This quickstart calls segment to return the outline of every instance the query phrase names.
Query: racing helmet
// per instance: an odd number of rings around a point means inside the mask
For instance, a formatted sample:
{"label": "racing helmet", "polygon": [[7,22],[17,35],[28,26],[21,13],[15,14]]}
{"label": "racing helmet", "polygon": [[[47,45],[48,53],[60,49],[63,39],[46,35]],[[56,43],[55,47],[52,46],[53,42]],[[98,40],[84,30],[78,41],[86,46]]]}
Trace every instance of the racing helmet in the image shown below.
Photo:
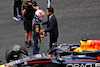
{"label": "racing helmet", "polygon": [[42,20],[45,14],[45,12],[43,10],[39,9],[35,12],[35,17],[41,20]]}

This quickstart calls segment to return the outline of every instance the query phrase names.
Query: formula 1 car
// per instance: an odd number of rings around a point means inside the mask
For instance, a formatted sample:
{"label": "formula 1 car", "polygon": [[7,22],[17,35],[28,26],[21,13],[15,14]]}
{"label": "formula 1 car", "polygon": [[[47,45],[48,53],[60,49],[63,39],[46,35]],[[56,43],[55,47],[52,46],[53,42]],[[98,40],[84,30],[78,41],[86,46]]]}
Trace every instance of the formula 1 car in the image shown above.
{"label": "formula 1 car", "polygon": [[90,40],[86,38],[85,38],[81,40],[79,44],[62,44],[56,47],[52,48],[47,51],[47,53],[43,53],[34,55],[28,56],[27,50],[24,48],[18,45],[14,45],[13,47],[9,47],[11,48],[7,50],[6,55],[6,59],[8,63],[7,63],[0,65],[0,67],[6,67],[19,66],[17,67],[24,66],[33,66],[38,65],[40,67],[49,67],[53,66],[60,67],[100,67],[100,46],[99,48],[100,44],[100,40]]}

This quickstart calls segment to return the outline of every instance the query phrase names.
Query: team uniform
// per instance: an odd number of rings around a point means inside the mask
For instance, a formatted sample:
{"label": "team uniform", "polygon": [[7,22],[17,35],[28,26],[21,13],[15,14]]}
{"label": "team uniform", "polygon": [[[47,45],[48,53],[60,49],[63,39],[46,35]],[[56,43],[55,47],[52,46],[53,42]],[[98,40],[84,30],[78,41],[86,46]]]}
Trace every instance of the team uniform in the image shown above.
{"label": "team uniform", "polygon": [[33,49],[33,54],[38,54],[40,47],[39,46],[41,43],[41,36],[43,39],[42,35],[43,33],[43,37],[44,36],[43,32],[42,34],[40,33],[41,27],[41,23],[42,21],[41,20],[45,14],[44,11],[39,9],[39,11],[38,9],[35,13],[35,17],[33,21],[33,38],[34,42]]}
{"label": "team uniform", "polygon": [[38,54],[39,50],[40,46],[39,48],[39,44],[41,44],[41,39],[40,35],[41,35],[39,32],[41,28],[41,26],[38,22],[39,20],[35,18],[33,21],[34,21],[33,28],[33,32],[34,30],[33,35],[34,44],[33,47],[33,54]]}

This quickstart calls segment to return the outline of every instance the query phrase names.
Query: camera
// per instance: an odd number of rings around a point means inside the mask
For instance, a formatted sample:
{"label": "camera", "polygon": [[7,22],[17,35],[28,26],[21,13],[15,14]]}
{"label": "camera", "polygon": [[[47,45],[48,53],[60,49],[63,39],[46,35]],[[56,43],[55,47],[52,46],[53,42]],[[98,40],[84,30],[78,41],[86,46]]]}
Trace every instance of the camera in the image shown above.
{"label": "camera", "polygon": [[23,9],[32,9],[32,4],[28,4],[30,3],[26,1],[24,5],[23,4]]}

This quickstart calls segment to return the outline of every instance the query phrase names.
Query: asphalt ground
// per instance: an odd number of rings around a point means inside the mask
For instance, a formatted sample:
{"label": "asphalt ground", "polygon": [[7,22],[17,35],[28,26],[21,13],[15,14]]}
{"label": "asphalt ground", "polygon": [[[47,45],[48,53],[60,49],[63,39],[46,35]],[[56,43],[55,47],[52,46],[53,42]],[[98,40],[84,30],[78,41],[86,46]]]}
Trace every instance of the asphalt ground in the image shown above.
{"label": "asphalt ground", "polygon": [[[79,43],[79,39],[80,41],[84,35],[90,39],[100,39],[100,0],[52,0],[52,6],[55,10],[55,13],[54,13],[57,18],[59,31],[58,45],[64,43],[72,44],[73,43]],[[23,26],[23,21],[17,22],[12,19],[13,17],[13,10],[14,0],[2,0],[0,3],[0,60],[2,61],[1,64],[6,62],[5,56],[6,50],[9,47],[13,45],[20,45],[24,46],[25,38],[25,34]],[[49,48],[49,35],[43,39],[42,40],[40,49],[40,53],[46,53]],[[36,0],[38,4],[38,6],[46,12],[47,4],[46,0]],[[33,50],[33,47],[29,47],[31,48],[26,48],[30,54]],[[47,20],[47,16],[45,16],[43,21]],[[47,28],[45,27],[47,26],[43,26],[43,29]],[[32,42],[34,42],[33,40]]]}

